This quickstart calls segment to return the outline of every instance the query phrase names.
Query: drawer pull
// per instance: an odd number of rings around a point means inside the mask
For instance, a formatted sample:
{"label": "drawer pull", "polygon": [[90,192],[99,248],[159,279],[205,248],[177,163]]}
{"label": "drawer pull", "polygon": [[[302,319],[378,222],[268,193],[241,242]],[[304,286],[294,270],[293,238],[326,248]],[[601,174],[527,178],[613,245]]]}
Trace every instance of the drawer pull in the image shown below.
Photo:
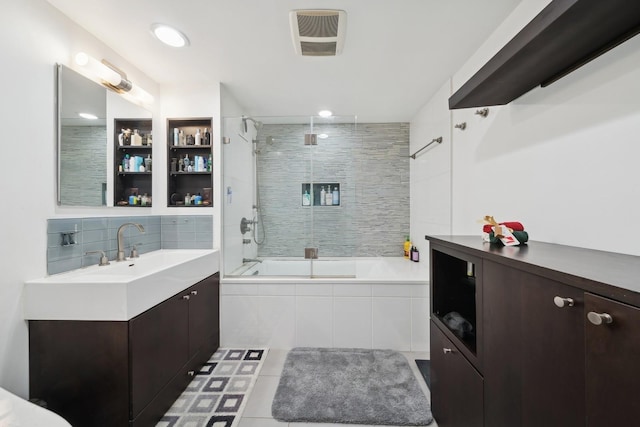
{"label": "drawer pull", "polygon": [[193,377],[195,375],[195,371],[191,370],[187,372],[188,376]]}
{"label": "drawer pull", "polygon": [[455,353],[455,350],[454,350],[450,348],[443,348],[443,353],[446,354],[450,354]]}
{"label": "drawer pull", "polygon": [[554,303],[557,307],[561,308],[566,307],[573,307],[574,305],[574,300],[571,298],[564,298],[559,296],[555,296],[554,299]]}
{"label": "drawer pull", "polygon": [[590,312],[587,315],[588,320],[595,325],[610,324],[614,321],[613,320],[612,316],[606,313],[602,313]]}
{"label": "drawer pull", "polygon": [[182,298],[184,300],[189,300],[190,298],[190,296],[188,295],[183,295]]}
{"label": "drawer pull", "polygon": [[198,291],[197,290],[193,290],[192,292],[191,290],[191,295],[192,295],[196,296],[198,293]]}

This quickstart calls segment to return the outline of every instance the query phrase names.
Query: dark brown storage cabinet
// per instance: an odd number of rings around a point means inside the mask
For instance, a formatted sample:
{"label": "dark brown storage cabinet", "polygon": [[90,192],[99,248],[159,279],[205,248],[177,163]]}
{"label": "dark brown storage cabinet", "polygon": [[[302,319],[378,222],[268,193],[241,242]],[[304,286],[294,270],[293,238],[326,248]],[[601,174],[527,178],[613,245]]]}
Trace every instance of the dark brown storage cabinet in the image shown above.
{"label": "dark brown storage cabinet", "polygon": [[[213,207],[213,165],[206,166],[204,171],[193,168],[190,172],[184,164],[186,158],[192,165],[196,156],[203,157],[208,162],[213,160],[213,154],[212,150],[213,144],[212,118],[185,118],[181,119],[167,119],[167,150],[168,194],[167,207]],[[191,196],[200,195],[203,203],[197,204],[185,204],[185,198],[187,194]],[[201,142],[198,146],[193,139],[198,129],[201,134]],[[173,135],[176,128],[184,137],[178,139],[177,145]],[[204,133],[206,129],[210,134],[208,144],[205,140]]]}
{"label": "dark brown storage cabinet", "polygon": [[[129,196],[133,195],[140,196],[146,195],[152,198],[152,175],[153,165],[152,161],[147,163],[151,165],[151,170],[146,170],[142,172],[129,170],[125,170],[123,162],[127,155],[130,157],[138,156],[144,159],[152,159],[152,123],[152,119],[123,119],[115,118],[114,124],[114,206],[151,207],[152,202],[144,205],[138,203],[134,205],[129,204]],[[123,129],[128,129],[132,132],[138,130],[142,138],[143,145],[132,145],[126,139],[121,146],[119,137]]]}
{"label": "dark brown storage cabinet", "polygon": [[[632,256],[538,242],[533,242],[521,247],[502,248],[483,243],[479,236],[430,236],[432,311],[431,339],[432,403],[434,416],[440,427],[482,425],[489,427],[582,426],[637,425],[640,413],[636,403],[640,398],[640,342],[637,338],[640,323],[640,258]],[[475,272],[476,298],[476,351],[472,352],[468,340],[453,332],[442,319],[442,311],[465,305],[469,296],[462,291],[461,284],[465,282],[461,272],[466,264],[468,274]],[[471,317],[468,310],[462,317]],[[443,294],[448,301],[442,302]]]}
{"label": "dark brown storage cabinet", "polygon": [[189,383],[196,372],[219,346],[219,274],[215,274],[128,321],[29,321],[30,357],[30,398],[45,401],[49,409],[61,415],[74,426],[116,427],[121,426],[154,426]]}

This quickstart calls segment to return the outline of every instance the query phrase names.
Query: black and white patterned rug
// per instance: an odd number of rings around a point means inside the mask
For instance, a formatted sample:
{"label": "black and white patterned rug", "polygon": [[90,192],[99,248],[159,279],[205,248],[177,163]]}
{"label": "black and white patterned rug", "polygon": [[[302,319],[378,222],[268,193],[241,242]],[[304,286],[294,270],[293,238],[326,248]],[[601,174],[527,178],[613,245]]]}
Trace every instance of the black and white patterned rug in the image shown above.
{"label": "black and white patterned rug", "polygon": [[190,384],[158,423],[155,427],[234,427],[239,423],[241,415],[267,354],[268,349],[226,349],[222,348],[217,351],[195,376]]}

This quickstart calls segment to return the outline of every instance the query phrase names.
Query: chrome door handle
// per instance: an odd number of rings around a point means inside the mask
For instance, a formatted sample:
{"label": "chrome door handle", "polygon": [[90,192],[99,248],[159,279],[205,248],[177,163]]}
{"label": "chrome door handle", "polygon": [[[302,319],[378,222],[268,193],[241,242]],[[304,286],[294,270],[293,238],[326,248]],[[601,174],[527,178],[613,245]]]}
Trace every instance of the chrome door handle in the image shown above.
{"label": "chrome door handle", "polygon": [[595,325],[610,324],[614,321],[613,320],[612,316],[606,313],[602,313],[590,312],[587,315],[588,320]]}
{"label": "chrome door handle", "polygon": [[575,303],[573,299],[571,298],[564,298],[559,296],[555,296],[553,300],[555,305],[560,308],[567,307],[573,307]]}

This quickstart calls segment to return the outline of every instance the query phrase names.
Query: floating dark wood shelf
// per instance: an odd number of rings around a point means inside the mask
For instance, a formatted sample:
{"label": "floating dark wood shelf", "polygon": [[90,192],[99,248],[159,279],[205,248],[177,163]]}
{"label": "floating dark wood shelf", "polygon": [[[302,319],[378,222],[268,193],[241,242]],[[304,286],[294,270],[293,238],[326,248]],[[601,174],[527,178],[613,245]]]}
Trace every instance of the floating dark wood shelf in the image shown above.
{"label": "floating dark wood shelf", "polygon": [[209,149],[213,146],[209,145],[173,145],[169,147],[173,150],[182,149]]}
{"label": "floating dark wood shelf", "polygon": [[544,9],[475,74],[449,98],[449,109],[455,109],[496,105],[505,105],[539,85],[546,86],[566,75],[611,49],[636,35],[640,32],[640,2],[625,0],[554,0]]}

